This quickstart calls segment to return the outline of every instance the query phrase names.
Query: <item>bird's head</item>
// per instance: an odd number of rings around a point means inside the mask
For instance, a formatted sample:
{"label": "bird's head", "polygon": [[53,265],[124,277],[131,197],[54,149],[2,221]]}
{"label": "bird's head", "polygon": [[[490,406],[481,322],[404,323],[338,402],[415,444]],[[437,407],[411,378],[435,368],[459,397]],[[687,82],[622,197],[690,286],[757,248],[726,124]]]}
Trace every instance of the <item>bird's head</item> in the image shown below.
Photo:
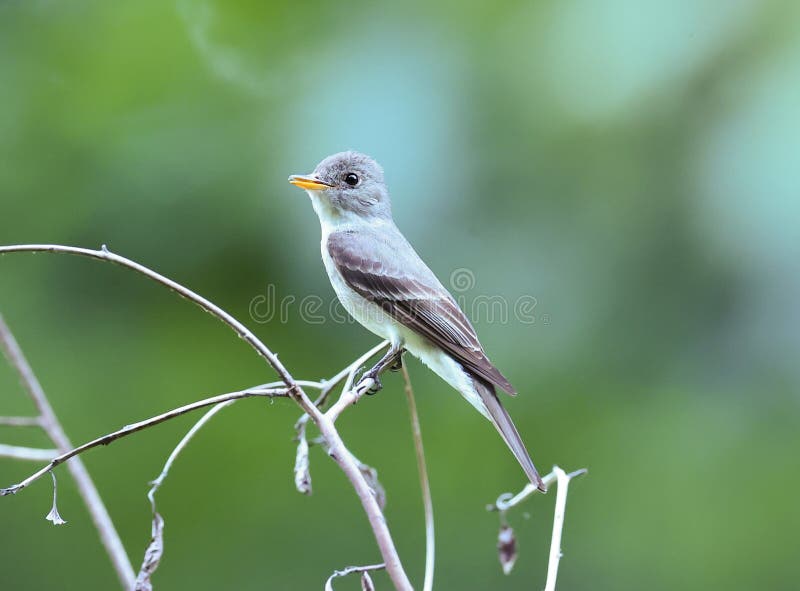
{"label": "bird's head", "polygon": [[390,201],[381,166],[369,156],[353,151],[348,151],[332,155],[321,161],[310,175],[293,175],[288,178],[290,183],[305,190],[311,198],[318,215],[344,218],[383,219],[391,217]]}

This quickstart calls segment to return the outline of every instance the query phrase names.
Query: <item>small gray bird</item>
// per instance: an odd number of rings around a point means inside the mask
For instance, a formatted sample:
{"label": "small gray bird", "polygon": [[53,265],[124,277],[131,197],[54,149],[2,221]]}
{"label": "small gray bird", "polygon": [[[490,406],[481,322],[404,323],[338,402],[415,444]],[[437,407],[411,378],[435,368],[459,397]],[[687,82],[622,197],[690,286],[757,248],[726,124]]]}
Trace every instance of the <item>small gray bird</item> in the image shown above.
{"label": "small gray bird", "polygon": [[418,255],[393,222],[389,195],[382,169],[372,158],[350,151],[332,155],[320,162],[311,175],[292,175],[288,181],[306,191],[320,220],[322,233],[321,246],[322,258],[333,288],[348,313],[369,330],[391,343],[390,351],[361,379],[372,378],[379,388],[378,374],[386,368],[399,363],[404,349],[409,351],[465,397],[472,405],[492,422],[532,483],[542,491],[546,489],[509,415],[500,402],[495,391],[495,385],[512,395],[516,393],[510,383],[488,359],[471,324],[454,299]]}

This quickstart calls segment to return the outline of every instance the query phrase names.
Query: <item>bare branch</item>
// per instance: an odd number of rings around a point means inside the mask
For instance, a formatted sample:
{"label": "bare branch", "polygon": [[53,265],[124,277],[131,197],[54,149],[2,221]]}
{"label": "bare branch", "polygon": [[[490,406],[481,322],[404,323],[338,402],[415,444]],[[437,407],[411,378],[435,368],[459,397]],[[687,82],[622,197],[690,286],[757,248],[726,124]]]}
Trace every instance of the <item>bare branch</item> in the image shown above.
{"label": "bare branch", "polygon": [[105,246],[99,250],[57,245],[32,244],[22,245],[0,246],[0,254],[16,252],[46,252],[70,254],[111,262],[133,270],[170,289],[194,303],[220,320],[228,326],[270,364],[287,387],[287,393],[312,419],[330,446],[330,455],[337,463],[350,481],[361,502],[386,565],[386,569],[396,588],[400,591],[409,591],[413,589],[404,570],[383,514],[371,492],[370,488],[336,429],[332,418],[325,415],[314,405],[300,386],[271,350],[240,322],[215,304],[191,290],[136,262],[110,252]]}
{"label": "bare branch", "polygon": [[163,483],[177,457],[184,449],[199,430],[217,413],[237,400],[239,398],[230,398],[228,400],[218,403],[211,409],[205,413],[185,435],[171,453],[166,461],[164,466],[158,477],[151,483],[151,488],[147,495],[155,509],[154,495]]}
{"label": "bare branch", "polygon": [[284,397],[288,396],[286,388],[265,388],[261,389],[246,390],[223,394],[182,406],[139,422],[128,425],[116,431],[104,435],[65,452],[51,460],[49,464],[19,483],[4,489],[0,489],[0,496],[15,494],[37,480],[60,464],[71,458],[100,445],[107,445],[119,439],[145,429],[200,408],[228,401],[252,397]]}
{"label": "bare branch", "polygon": [[[322,382],[310,383],[299,381],[297,383],[304,386],[311,385],[319,389],[320,393],[314,403],[317,408],[323,408],[330,394],[342,380],[345,380],[344,392],[351,388],[355,374],[361,366],[373,356],[389,345],[389,341],[384,341],[365,353],[334,376]],[[296,489],[302,494],[311,495],[311,477],[310,473],[308,441],[306,433],[306,427],[310,417],[308,413],[303,413],[294,425],[298,445],[294,472]],[[385,505],[385,492],[379,501],[382,510]],[[369,477],[372,473],[363,469],[362,472],[369,482]],[[377,481],[375,469],[369,469],[375,472],[375,481],[382,492],[383,489]],[[367,466],[358,462],[362,467]]]}
{"label": "bare branch", "polygon": [[[554,466],[552,471],[541,479],[548,488],[553,482],[557,484],[556,502],[554,513],[554,520],[545,591],[555,591],[558,568],[561,555],[561,541],[564,519],[568,486],[571,479],[587,473],[587,469],[581,469],[567,474],[559,466]],[[541,492],[535,485],[528,483],[520,492],[515,495],[508,493],[501,494],[494,504],[487,505],[487,511],[500,511],[501,525],[501,541],[505,526],[510,531],[505,521],[505,515],[507,511],[521,503],[536,492]],[[502,564],[507,575],[513,563],[513,559],[509,566]],[[503,548],[501,550],[501,564]],[[508,543],[514,541],[509,539]],[[508,535],[513,536],[513,532]]]}
{"label": "bare branch", "polygon": [[19,460],[38,461],[49,461],[59,454],[57,449],[43,449],[26,447],[0,444],[0,457]]}
{"label": "bare branch", "polygon": [[[84,464],[77,458],[66,466],[75,481],[82,499],[99,534],[102,543],[110,559],[123,588],[130,589],[134,576],[133,569],[125,549],[107,510]],[[72,445],[57,418],[40,384],[17,342],[0,314],[0,346],[9,362],[17,371],[25,388],[39,411],[39,420],[42,427],[56,446],[59,452],[66,452]],[[0,496],[7,494],[0,489]]]}
{"label": "bare branch", "polygon": [[[346,408],[355,404],[361,397],[367,393],[374,384],[376,380],[370,378],[364,380],[355,387],[353,385],[355,374],[362,365],[374,355],[390,344],[385,340],[384,342],[370,350],[359,358],[346,369],[347,373],[343,370],[337,377],[341,378],[346,375],[345,385],[339,398],[330,408],[326,413],[326,417],[335,422],[339,416]],[[383,369],[384,372],[388,366]]]}
{"label": "bare branch", "polygon": [[426,542],[425,576],[424,575],[423,591],[432,591],[434,578],[435,556],[435,539],[432,497],[426,464],[420,424],[414,395],[409,373],[406,364],[402,364],[401,370],[404,380],[404,388],[408,403],[410,415],[418,469],[423,502],[425,520]]}
{"label": "bare branch", "polygon": [[413,588],[404,570],[381,509],[366,479],[341,439],[333,422],[314,407],[312,416],[321,434],[327,441],[330,449],[329,454],[339,465],[353,485],[366,513],[385,563],[386,569],[397,591],[413,591]]}
{"label": "bare branch", "polygon": [[325,414],[325,417],[334,423],[345,409],[355,404],[368,392],[375,382],[373,378],[366,378],[359,385],[345,389],[339,398],[328,410]]}
{"label": "bare branch", "polygon": [[0,426],[19,427],[41,427],[41,419],[38,417],[23,417],[5,416],[0,418]]}
{"label": "bare branch", "polygon": [[135,591],[152,591],[151,577],[156,570],[163,555],[164,547],[163,538],[164,520],[157,510],[155,499],[155,494],[166,478],[175,460],[199,430],[216,414],[224,408],[234,403],[238,399],[234,398],[217,404],[204,414],[193,426],[180,441],[168,457],[162,470],[157,478],[151,482],[151,487],[147,495],[150,502],[153,516],[151,528],[151,540],[146,549],[142,565],[136,578]]}
{"label": "bare branch", "polygon": [[[348,391],[352,386],[354,376],[358,369],[372,357],[385,348],[389,346],[389,341],[384,341],[365,353],[330,379],[314,384],[320,391],[318,398],[314,401],[314,405],[318,408],[323,408],[330,394],[342,380],[345,380],[345,385],[342,392]],[[310,418],[308,414],[303,414],[295,425],[295,429],[299,432],[301,428]],[[299,381],[297,383],[304,386],[307,384]]]}
{"label": "bare branch", "polygon": [[244,340],[275,369],[282,381],[292,390],[296,387],[294,380],[275,354],[246,327],[217,305],[193,291],[137,262],[109,251],[104,244],[100,251],[83,248],[50,244],[30,244],[21,245],[0,246],[0,255],[8,253],[23,252],[44,252],[75,255],[113,263],[132,270],[164,286],[197,305],[227,325]]}
{"label": "bare branch", "polygon": [[[387,499],[385,489],[379,481],[377,469],[361,461],[353,454],[348,450],[351,458],[366,481],[372,494],[377,502],[381,510],[385,509]],[[327,442],[323,437],[313,439],[310,443],[322,446],[325,452],[331,455],[330,447]]]}
{"label": "bare branch", "polygon": [[387,500],[387,497],[385,489],[379,480],[377,469],[369,465],[362,462],[352,454],[350,454],[358,469],[366,481],[371,491],[381,510],[385,508]]}
{"label": "bare branch", "polygon": [[370,349],[333,377],[325,381],[319,397],[314,404],[319,408],[323,406],[330,392],[340,383],[345,379],[345,385],[343,389],[345,392],[351,388],[355,374],[368,360],[389,346],[389,341],[383,341]]}
{"label": "bare branch", "polygon": [[[356,372],[367,360],[389,345],[388,341],[384,341],[368,351],[331,378],[320,382],[304,382],[298,380],[298,384],[305,386],[309,385],[321,391],[314,403],[317,408],[323,408],[330,394],[342,380],[346,379],[344,389],[349,389],[352,385],[353,378]],[[296,488],[301,494],[310,495],[312,491],[310,470],[309,443],[306,432],[307,425],[310,418],[309,414],[303,413],[295,423],[296,439],[298,443],[294,470],[295,484]],[[372,475],[382,493],[383,489],[377,481],[377,474],[375,470],[356,460],[368,481]],[[327,443],[323,440],[318,440],[311,443],[322,444],[328,452]],[[379,501],[382,510],[385,505],[385,492]]]}
{"label": "bare branch", "polygon": [[[498,511],[505,512],[519,504],[535,493],[544,494],[535,485],[528,483],[520,492],[515,495],[512,493],[504,493],[499,496],[495,503],[487,505],[487,511]],[[557,475],[554,469],[552,472],[542,477],[543,482],[548,489],[552,484],[557,482]],[[581,469],[569,474],[571,478],[588,473],[588,469]]]}
{"label": "bare branch", "polygon": [[559,466],[554,466],[553,470],[557,477],[557,489],[553,528],[548,566],[548,572],[546,582],[545,591],[555,591],[559,564],[562,555],[561,546],[562,533],[565,515],[568,487],[571,479],[576,476],[586,473],[586,470],[581,470],[567,474]]}
{"label": "bare branch", "polygon": [[[321,382],[310,382],[298,380],[298,384],[305,387],[313,387],[319,389],[320,393],[314,403],[317,408],[323,408],[330,394],[342,380],[346,378],[345,389],[351,388],[354,374],[366,361],[388,345],[388,341],[384,341],[368,351],[334,376]],[[311,495],[311,479],[309,461],[309,443],[306,433],[307,424],[311,417],[307,413],[303,413],[294,426],[298,443],[294,472],[296,489],[302,494]],[[356,460],[368,480],[372,469]],[[327,444],[323,441],[313,441],[312,443],[324,444],[327,452]],[[384,508],[385,497],[380,507]],[[365,472],[364,467],[368,468]]]}
{"label": "bare branch", "polygon": [[334,591],[333,586],[333,579],[356,573],[365,573],[372,571],[381,570],[385,568],[385,564],[372,564],[374,565],[358,566],[350,566],[343,569],[335,571],[327,580],[325,584],[325,591]]}
{"label": "bare branch", "polygon": [[[527,483],[523,489],[515,495],[512,493],[504,493],[499,496],[495,503],[487,505],[487,510],[505,512],[519,504],[535,493],[543,494],[535,484]],[[542,477],[542,481],[548,489],[557,479],[555,472],[552,472]]]}

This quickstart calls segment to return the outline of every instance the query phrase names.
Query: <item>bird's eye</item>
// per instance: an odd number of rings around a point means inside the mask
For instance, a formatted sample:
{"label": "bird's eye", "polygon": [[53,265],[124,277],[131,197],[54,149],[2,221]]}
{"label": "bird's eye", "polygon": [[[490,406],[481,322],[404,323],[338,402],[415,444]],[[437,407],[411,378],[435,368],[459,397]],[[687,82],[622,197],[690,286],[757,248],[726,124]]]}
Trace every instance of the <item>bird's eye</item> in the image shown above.
{"label": "bird's eye", "polygon": [[344,180],[349,186],[354,187],[358,184],[359,180],[359,178],[356,174],[352,173],[347,173],[344,179]]}

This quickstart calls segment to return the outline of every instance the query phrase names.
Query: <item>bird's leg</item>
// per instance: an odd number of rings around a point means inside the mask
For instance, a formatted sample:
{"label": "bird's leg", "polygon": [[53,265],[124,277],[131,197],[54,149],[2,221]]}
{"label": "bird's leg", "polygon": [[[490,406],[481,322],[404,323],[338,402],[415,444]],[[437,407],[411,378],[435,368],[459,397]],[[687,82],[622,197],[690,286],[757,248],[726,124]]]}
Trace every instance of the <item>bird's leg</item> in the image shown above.
{"label": "bird's leg", "polygon": [[403,349],[401,349],[395,358],[393,363],[388,367],[389,371],[393,372],[397,372],[403,369],[403,355],[406,351]]}
{"label": "bird's leg", "polygon": [[355,388],[361,388],[363,383],[367,380],[371,380],[372,384],[368,389],[366,393],[370,395],[376,393],[383,387],[379,376],[384,370],[389,369],[395,371],[399,370],[402,366],[402,356],[405,350],[399,345],[393,345],[387,352],[371,369],[364,373]]}

